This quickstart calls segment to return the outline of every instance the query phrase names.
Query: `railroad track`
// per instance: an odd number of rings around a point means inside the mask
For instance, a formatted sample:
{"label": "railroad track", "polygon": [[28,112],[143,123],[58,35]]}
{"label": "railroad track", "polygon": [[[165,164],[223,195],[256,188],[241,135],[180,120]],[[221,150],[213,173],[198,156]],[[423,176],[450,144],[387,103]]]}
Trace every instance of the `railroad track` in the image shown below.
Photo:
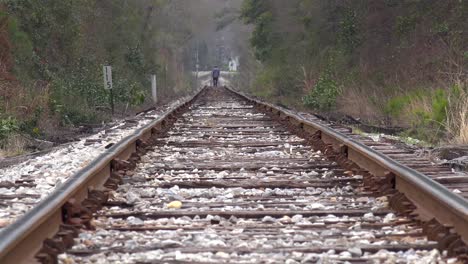
{"label": "railroad track", "polygon": [[[306,120],[296,114],[244,97],[229,90],[206,88],[201,94],[117,145],[74,178],[45,202],[0,234],[1,263],[29,260],[31,254],[44,263],[225,263],[371,263],[442,262],[463,263],[467,250],[465,245],[467,228],[466,175],[456,175],[446,168],[433,166],[403,150],[352,135],[348,129],[319,122],[310,117]],[[423,175],[388,158],[389,156],[419,170]],[[39,253],[34,249],[52,232],[56,236],[45,240]],[[372,148],[386,155],[375,153]]]}

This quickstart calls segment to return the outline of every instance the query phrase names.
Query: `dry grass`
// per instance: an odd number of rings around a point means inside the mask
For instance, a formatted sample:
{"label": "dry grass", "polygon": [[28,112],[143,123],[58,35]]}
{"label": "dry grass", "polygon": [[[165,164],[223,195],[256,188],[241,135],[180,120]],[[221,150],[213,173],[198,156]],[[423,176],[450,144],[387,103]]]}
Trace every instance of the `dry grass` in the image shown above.
{"label": "dry grass", "polygon": [[[349,115],[354,117],[358,117],[364,120],[378,120],[383,121],[382,109],[377,106],[380,104],[372,103],[370,100],[371,94],[376,91],[370,91],[364,88],[360,88],[351,86],[344,89],[343,94],[338,98],[337,103],[337,109],[341,112]],[[374,95],[373,98],[380,98]],[[379,105],[384,105],[383,102]]]}
{"label": "dry grass", "polygon": [[447,111],[447,130],[451,137],[451,143],[456,144],[468,144],[468,91],[461,89],[459,96],[450,98],[450,107]]}
{"label": "dry grass", "polygon": [[1,158],[5,157],[9,157],[21,155],[27,152],[26,148],[28,143],[28,140],[24,137],[18,134],[14,134],[5,139],[2,143],[3,147],[0,150],[0,156]]}
{"label": "dry grass", "polygon": [[305,66],[302,66],[301,69],[302,78],[297,78],[296,82],[300,84],[297,85],[302,89],[305,94],[309,93],[313,90],[316,83],[316,80],[312,71],[308,70],[307,70]]}
{"label": "dry grass", "polygon": [[[50,89],[48,85],[36,85],[34,91],[29,91],[16,81],[0,80],[0,95],[2,107],[2,115],[0,118],[12,117],[20,122],[29,121],[36,119],[37,124],[37,128],[40,132],[48,135],[54,133],[58,130],[59,124],[58,118],[52,114],[49,108],[50,94]],[[13,132],[4,139],[0,141],[0,157],[10,157],[24,154],[28,151],[27,147],[30,143],[28,139],[21,135],[21,133],[30,133],[33,131],[23,131],[21,132]],[[41,110],[37,115],[37,109]]]}
{"label": "dry grass", "polygon": [[424,96],[420,97],[412,97],[408,104],[404,107],[404,111],[408,113],[424,112],[425,113],[432,114],[433,112],[433,102],[432,104],[433,99],[432,96]]}

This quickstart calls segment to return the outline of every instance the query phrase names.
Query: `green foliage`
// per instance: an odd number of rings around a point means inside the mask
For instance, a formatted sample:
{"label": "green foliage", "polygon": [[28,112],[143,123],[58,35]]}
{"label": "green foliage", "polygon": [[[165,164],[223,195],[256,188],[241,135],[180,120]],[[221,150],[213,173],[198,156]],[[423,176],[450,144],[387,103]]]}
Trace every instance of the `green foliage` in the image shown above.
{"label": "green foliage", "polygon": [[256,22],[256,26],[252,34],[251,44],[255,49],[255,57],[261,61],[266,61],[271,55],[273,49],[273,45],[272,38],[273,40],[272,31],[272,27],[273,17],[271,13],[268,12],[261,14],[258,18]]}
{"label": "green foliage", "polygon": [[439,124],[444,124],[442,123],[446,121],[447,117],[448,97],[445,91],[441,89],[437,89],[434,93],[432,97],[432,114],[431,118],[436,122]]}
{"label": "green foliage", "polygon": [[38,137],[41,133],[40,129],[38,127],[34,127],[32,130],[32,134],[36,137]]}
{"label": "green foliage", "polygon": [[19,127],[18,123],[16,119],[11,117],[6,117],[8,118],[4,118],[0,119],[0,140],[4,140],[13,134],[17,133],[19,131]]}
{"label": "green foliage", "polygon": [[357,14],[353,9],[348,8],[344,12],[343,18],[340,22],[340,27],[339,38],[340,44],[344,47],[347,52],[353,52],[361,43],[359,32],[359,28]]}
{"label": "green foliage", "polygon": [[[89,109],[83,107],[79,107],[77,104],[73,104],[67,100],[68,101],[62,100],[58,101],[58,100],[51,99],[49,103],[51,111],[60,118],[61,124],[63,126],[67,126],[77,124],[91,123],[96,121],[95,114]],[[33,126],[32,129],[33,133],[36,126],[35,127],[33,123],[28,126]],[[79,101],[83,101],[78,98],[76,99]]]}
{"label": "green foliage", "polygon": [[254,49],[255,56],[258,60],[262,61],[266,61],[270,57],[273,50],[274,43],[273,34],[273,15],[268,9],[267,1],[245,0],[243,3],[241,11],[241,16],[246,24],[253,24],[255,27],[252,33],[252,36],[250,41],[252,46]]}
{"label": "green foliage", "polygon": [[275,82],[275,77],[278,72],[275,70],[268,68],[261,70],[258,75],[255,81],[255,85],[253,86],[257,87],[254,92],[255,95],[260,97],[269,99],[275,97],[275,91],[274,86],[276,85]]}
{"label": "green foliage", "polygon": [[419,110],[414,110],[411,114],[411,126],[407,133],[410,135],[429,142],[437,142],[437,139],[442,135],[443,131],[441,124],[435,123],[432,117],[431,113],[427,112],[422,109],[417,109]]}
{"label": "green foliage", "polygon": [[[327,1],[305,0],[292,1],[244,0],[242,14],[245,22],[253,26],[251,46],[258,63],[259,73],[253,89],[259,94],[275,98],[287,97],[298,105],[298,97],[303,98],[302,103],[316,110],[327,111],[334,108],[338,96],[345,95],[356,99],[359,103],[344,105],[342,110],[381,122],[382,116],[390,123],[411,126],[415,133],[431,141],[440,136],[447,130],[447,110],[454,99],[449,96],[449,88],[453,82],[464,82],[468,52],[466,48],[466,1],[408,0],[382,0],[377,5],[371,1]],[[401,96],[391,98],[398,86]],[[328,68],[333,74],[323,72]],[[373,109],[368,113],[361,112],[368,109]],[[274,74],[279,74],[282,78],[276,78]],[[367,104],[361,108],[360,103]],[[250,70],[245,76],[250,76]]]}
{"label": "green foliage", "polygon": [[129,67],[131,69],[135,72],[138,73],[145,73],[146,71],[145,67],[146,67],[144,59],[144,55],[140,47],[138,46],[134,48],[129,48],[128,51],[125,56]]}
{"label": "green foliage", "polygon": [[435,33],[440,34],[446,34],[450,31],[448,22],[444,21],[443,22],[437,23],[434,24],[433,27],[432,31]]}
{"label": "green foliage", "polygon": [[248,24],[254,24],[260,16],[268,10],[268,6],[267,1],[261,0],[245,0],[242,5],[241,10],[241,18],[243,18],[245,23]]}
{"label": "green foliage", "polygon": [[319,78],[317,83],[311,92],[302,99],[305,105],[314,109],[324,111],[328,111],[332,109],[336,106],[336,100],[339,93],[339,89],[337,84],[335,80],[334,81],[331,74],[329,71],[325,71]]}
{"label": "green foliage", "polygon": [[31,135],[36,137],[40,135],[41,133],[39,128],[38,127],[40,122],[41,114],[42,116],[44,110],[40,107],[39,107],[34,110],[33,114],[26,119],[21,121],[19,127],[21,132],[23,132]]}
{"label": "green foliage", "polygon": [[450,89],[450,95],[451,99],[455,99],[456,100],[461,97],[463,97],[463,94],[466,93],[461,85],[457,84],[454,84]]}
{"label": "green foliage", "polygon": [[293,77],[296,74],[292,68],[285,66],[272,65],[263,69],[259,74],[255,82],[255,87],[258,87],[255,93],[258,96],[260,96],[272,101],[280,102],[282,99],[282,97],[291,97],[296,98],[301,96],[299,92],[295,89],[291,85],[290,81]]}
{"label": "green foliage", "polygon": [[395,97],[389,100],[385,108],[385,113],[395,118],[403,118],[410,121],[411,126],[409,135],[412,135],[430,142],[435,142],[444,133],[447,119],[447,110],[449,106],[449,100],[448,95],[444,89],[437,89],[430,92],[420,90],[407,94],[407,95]]}
{"label": "green foliage", "polygon": [[98,119],[97,113],[92,111],[88,111],[85,109],[77,107],[66,107],[65,109],[64,107],[62,112],[60,112],[61,115],[62,125],[67,126],[65,125],[70,125],[95,123]]}
{"label": "green foliage", "polygon": [[[178,55],[180,47],[186,44],[182,39],[187,39],[187,28],[175,27],[170,14],[165,14],[162,6],[178,6],[175,2],[158,0],[138,1],[88,0],[77,1],[71,0],[3,0],[5,12],[0,11],[0,17],[8,17],[9,36],[14,48],[15,75],[32,94],[41,89],[47,89],[47,105],[36,106],[43,116],[58,116],[64,126],[108,119],[101,110],[109,109],[109,92],[103,89],[102,65],[109,65],[113,66],[114,98],[117,109],[143,105],[150,92],[148,74],[161,72],[160,64],[164,63],[167,68],[179,62],[172,57]],[[162,94],[173,95],[172,84],[176,74],[185,74],[181,73],[164,72],[164,83],[160,86]],[[40,118],[35,116],[24,120],[24,131],[31,132],[38,124]],[[159,49],[164,49],[164,60],[159,57]],[[162,23],[156,23],[156,19],[161,19]]]}
{"label": "green foliage", "polygon": [[144,103],[145,101],[146,95],[143,88],[139,83],[134,82],[132,83],[128,83],[128,87],[129,89],[124,93],[119,93],[124,96],[125,96],[125,100],[127,103],[128,101],[131,106],[138,106]]}
{"label": "green foliage", "polygon": [[384,109],[384,111],[386,114],[391,116],[397,118],[401,116],[404,110],[404,106],[405,108],[411,100],[411,96],[399,96],[390,99]]}
{"label": "green foliage", "polygon": [[[64,62],[75,54],[74,52],[80,37],[80,24],[79,17],[76,12],[79,11],[80,5],[86,4],[70,0],[55,0],[51,1],[41,0],[7,0],[6,4],[9,10],[20,22],[21,31],[25,33],[34,45],[34,49],[41,55],[49,55],[50,62]],[[65,51],[60,56],[52,51],[58,49]]]}
{"label": "green foliage", "polygon": [[409,33],[414,31],[416,27],[417,21],[417,16],[413,14],[414,15],[402,16],[398,16],[396,19],[396,24],[395,26],[397,35],[402,38],[407,36]]}
{"label": "green foliage", "polygon": [[19,27],[17,18],[12,17],[8,17],[8,28],[10,36],[10,39],[14,48],[14,52],[19,62],[25,62],[30,59],[31,59],[33,50],[32,43],[27,33],[23,32]]}

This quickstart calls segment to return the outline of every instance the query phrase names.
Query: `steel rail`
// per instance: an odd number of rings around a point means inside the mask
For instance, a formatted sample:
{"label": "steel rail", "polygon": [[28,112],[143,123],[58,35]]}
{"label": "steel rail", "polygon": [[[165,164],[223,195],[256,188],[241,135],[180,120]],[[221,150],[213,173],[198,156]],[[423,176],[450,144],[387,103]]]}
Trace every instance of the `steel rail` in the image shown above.
{"label": "steel rail", "polygon": [[[394,174],[396,179],[396,188],[421,208],[445,225],[453,226],[464,241],[468,241],[468,204],[467,200],[453,193],[442,185],[417,171],[399,163],[385,155],[322,124],[308,120],[290,111],[250,97],[233,89],[227,88],[232,92],[255,104],[275,113],[279,116],[310,131],[321,131],[322,140],[333,145],[337,150],[346,145],[348,149],[348,157],[362,167],[369,170],[375,175],[382,176],[383,172],[390,172]],[[61,207],[72,197],[80,196],[78,192],[88,186],[99,185],[95,182],[90,183],[101,174],[106,178],[110,176],[110,163],[115,159],[123,156],[127,157],[136,149],[136,140],[148,138],[152,134],[152,129],[161,124],[164,120],[192,102],[202,93],[202,89],[196,95],[184,102],[174,107],[165,114],[117,143],[72,177],[30,211],[6,228],[0,232],[0,263],[19,263],[31,258],[35,252],[26,251],[25,248],[38,250],[43,240],[56,232],[61,221]],[[35,239],[31,238],[35,235]]]}
{"label": "steel rail", "polygon": [[[24,215],[8,226],[0,232],[0,263],[22,263],[30,260],[36,252],[28,252],[40,249],[43,240],[52,235],[58,230],[58,226],[52,226],[60,223],[60,217],[58,223],[55,214],[60,213],[61,208],[69,199],[78,195],[79,196],[78,192],[84,188],[90,186],[90,182],[99,174],[103,174],[103,170],[109,169],[104,174],[104,180],[110,176],[110,163],[115,159],[123,155],[128,157],[130,153],[126,153],[130,149],[132,153],[136,147],[136,141],[140,139],[145,139],[149,137],[155,127],[182,108],[190,104],[201,94],[204,89],[200,89],[196,94],[183,102],[173,107],[160,117],[145,126],[138,129],[132,134],[122,139],[96,158],[88,165],[75,174],[38,204]],[[98,184],[92,183],[98,185],[105,183],[101,180]],[[47,231],[43,231],[39,229],[50,229]],[[39,235],[34,238],[36,231]]]}
{"label": "steel rail", "polygon": [[322,124],[305,119],[297,114],[283,108],[253,98],[243,93],[227,87],[228,90],[259,106],[263,106],[266,110],[273,111],[281,117],[287,119],[304,128],[311,128],[315,131],[321,131],[323,140],[327,143],[331,143],[337,150],[344,146],[348,147],[348,158],[355,162],[360,166],[370,171],[375,175],[382,176],[386,173],[390,172],[394,174],[396,179],[396,189],[403,193],[418,206],[421,214],[426,216],[425,220],[429,220],[434,216],[440,223],[450,227],[454,227],[465,243],[468,243],[468,200],[454,193],[441,184],[420,172],[402,164],[387,156],[349,137]]}

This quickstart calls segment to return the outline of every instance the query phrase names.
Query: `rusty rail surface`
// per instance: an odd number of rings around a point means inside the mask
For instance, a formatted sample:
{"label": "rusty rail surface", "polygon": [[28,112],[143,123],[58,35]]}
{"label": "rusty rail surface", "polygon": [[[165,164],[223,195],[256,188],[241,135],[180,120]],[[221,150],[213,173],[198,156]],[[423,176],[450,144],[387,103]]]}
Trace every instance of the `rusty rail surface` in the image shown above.
{"label": "rusty rail surface", "polygon": [[126,160],[135,150],[139,141],[148,139],[165,121],[165,120],[174,116],[182,109],[192,103],[199,95],[203,93],[204,89],[200,89],[194,96],[174,107],[162,116],[143,127],[138,129],[131,135],[124,138],[94,160],[84,168],[78,172],[26,214],[0,232],[0,263],[22,263],[31,260],[40,248],[44,240],[57,232],[59,226],[62,222],[62,206],[71,199],[75,199],[79,202],[85,199],[88,193],[88,189],[99,188],[110,177],[111,171],[111,162],[116,159]]}
{"label": "rusty rail surface", "polygon": [[260,107],[277,115],[282,119],[286,120],[309,132],[320,132],[322,140],[326,143],[331,144],[335,150],[345,152],[348,158],[377,177],[384,177],[390,175],[395,176],[395,188],[407,196],[410,200],[416,204],[423,215],[427,215],[427,219],[434,217],[442,224],[448,227],[454,227],[466,244],[468,241],[468,200],[452,192],[441,184],[437,182],[420,172],[402,164],[385,155],[322,124],[305,119],[297,114],[283,108],[253,98],[241,92],[228,88],[229,91]]}

